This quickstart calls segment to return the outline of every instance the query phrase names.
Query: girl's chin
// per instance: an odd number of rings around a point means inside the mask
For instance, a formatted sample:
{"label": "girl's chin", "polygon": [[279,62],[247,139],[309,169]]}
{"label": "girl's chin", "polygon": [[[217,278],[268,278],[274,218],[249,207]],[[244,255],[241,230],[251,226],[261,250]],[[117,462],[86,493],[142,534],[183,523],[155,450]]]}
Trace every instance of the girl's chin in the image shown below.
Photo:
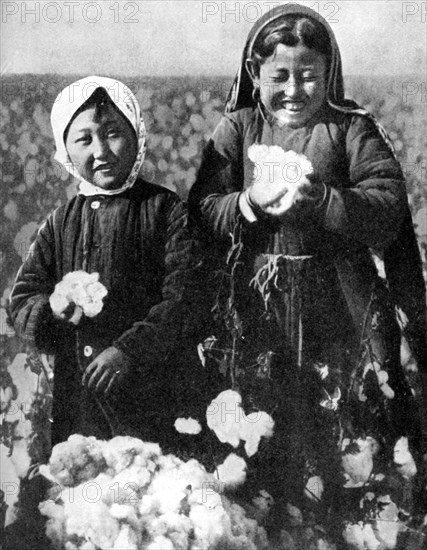
{"label": "girl's chin", "polygon": [[307,120],[307,114],[305,110],[296,111],[292,111],[285,109],[281,109],[273,112],[273,116],[276,120],[280,126],[287,125],[293,127],[298,127],[304,124]]}
{"label": "girl's chin", "polygon": [[117,189],[121,187],[123,182],[113,177],[106,177],[98,175],[98,177],[93,178],[92,184],[105,190],[112,190]]}

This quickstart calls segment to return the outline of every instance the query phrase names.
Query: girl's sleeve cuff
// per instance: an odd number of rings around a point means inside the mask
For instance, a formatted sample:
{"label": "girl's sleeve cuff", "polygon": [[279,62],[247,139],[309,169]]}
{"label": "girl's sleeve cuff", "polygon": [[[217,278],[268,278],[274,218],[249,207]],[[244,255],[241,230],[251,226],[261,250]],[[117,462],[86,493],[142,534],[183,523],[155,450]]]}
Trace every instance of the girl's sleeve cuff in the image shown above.
{"label": "girl's sleeve cuff", "polygon": [[249,202],[248,189],[240,194],[238,203],[241,212],[244,217],[248,222],[253,223],[257,221],[257,217],[254,212]]}

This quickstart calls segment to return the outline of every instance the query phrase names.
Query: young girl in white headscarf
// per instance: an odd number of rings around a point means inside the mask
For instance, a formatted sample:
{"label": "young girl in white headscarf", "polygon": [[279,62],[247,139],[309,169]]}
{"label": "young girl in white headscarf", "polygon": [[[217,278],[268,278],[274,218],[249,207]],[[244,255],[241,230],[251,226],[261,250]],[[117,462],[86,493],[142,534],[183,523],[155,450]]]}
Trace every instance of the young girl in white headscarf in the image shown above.
{"label": "young girl in white headscarf", "polygon": [[109,78],[91,76],[75,82],[60,93],[53,107],[51,118],[57,152],[55,158],[80,179],[78,195],[52,213],[40,229],[26,261],[19,271],[11,296],[11,316],[22,340],[44,352],[55,353],[55,369],[52,444],[62,441],[74,432],[106,439],[118,434],[129,434],[157,441],[162,427],[159,419],[172,408],[168,396],[171,374],[166,372],[166,359],[184,335],[181,329],[184,316],[188,318],[188,298],[192,277],[192,243],[187,237],[185,211],[179,198],[170,191],[142,180],[139,174],[145,155],[145,129],[136,98],[124,84]]}

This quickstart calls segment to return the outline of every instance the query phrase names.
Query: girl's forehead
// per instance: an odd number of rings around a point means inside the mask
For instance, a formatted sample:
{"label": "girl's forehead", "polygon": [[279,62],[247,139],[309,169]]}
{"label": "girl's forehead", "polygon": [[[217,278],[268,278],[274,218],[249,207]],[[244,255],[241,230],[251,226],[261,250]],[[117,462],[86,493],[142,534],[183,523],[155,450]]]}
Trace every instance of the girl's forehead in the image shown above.
{"label": "girl's forehead", "polygon": [[112,122],[117,123],[126,123],[125,117],[116,109],[111,105],[105,102],[105,104],[94,106],[96,105],[89,106],[78,114],[71,123],[69,129],[70,132],[75,131],[79,131],[86,127],[90,127],[108,124]]}
{"label": "girl's forehead", "polygon": [[289,64],[301,66],[312,65],[325,61],[325,56],[321,53],[302,44],[299,44],[295,46],[289,46],[279,43],[271,56],[265,60],[265,63],[272,63],[277,66],[282,65],[287,65]]}

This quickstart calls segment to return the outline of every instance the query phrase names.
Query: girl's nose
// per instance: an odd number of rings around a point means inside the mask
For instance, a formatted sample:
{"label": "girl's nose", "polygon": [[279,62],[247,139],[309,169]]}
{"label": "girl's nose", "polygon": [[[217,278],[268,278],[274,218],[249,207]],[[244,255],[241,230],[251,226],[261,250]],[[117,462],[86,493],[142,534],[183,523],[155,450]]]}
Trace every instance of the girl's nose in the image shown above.
{"label": "girl's nose", "polygon": [[287,80],[287,81],[284,86],[285,95],[290,98],[295,98],[299,96],[300,94],[300,87],[299,83],[295,78],[291,77]]}
{"label": "girl's nose", "polygon": [[106,140],[99,137],[97,137],[93,139],[93,154],[95,158],[102,158],[107,155],[109,148],[108,144]]}

